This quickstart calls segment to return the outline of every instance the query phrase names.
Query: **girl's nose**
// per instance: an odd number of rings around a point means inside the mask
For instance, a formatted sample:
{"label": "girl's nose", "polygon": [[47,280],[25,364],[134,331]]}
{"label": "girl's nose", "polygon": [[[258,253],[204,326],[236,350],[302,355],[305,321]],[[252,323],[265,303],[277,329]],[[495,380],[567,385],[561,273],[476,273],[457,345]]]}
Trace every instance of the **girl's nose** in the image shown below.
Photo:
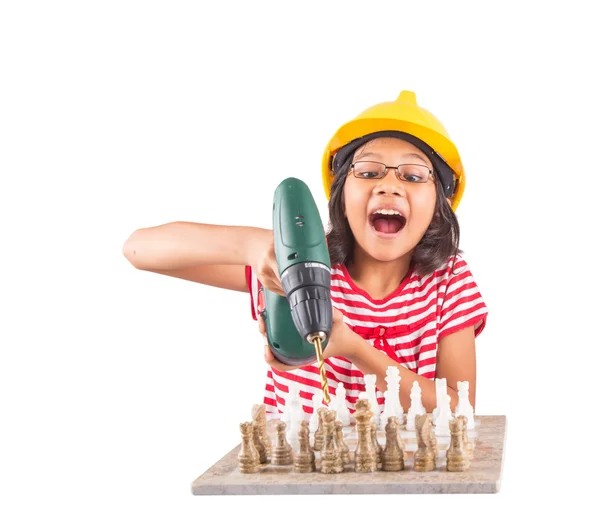
{"label": "girl's nose", "polygon": [[396,194],[401,196],[405,196],[405,188],[402,182],[398,180],[394,172],[390,169],[386,175],[386,176],[379,180],[374,189],[375,194],[379,194],[383,193],[386,194]]}

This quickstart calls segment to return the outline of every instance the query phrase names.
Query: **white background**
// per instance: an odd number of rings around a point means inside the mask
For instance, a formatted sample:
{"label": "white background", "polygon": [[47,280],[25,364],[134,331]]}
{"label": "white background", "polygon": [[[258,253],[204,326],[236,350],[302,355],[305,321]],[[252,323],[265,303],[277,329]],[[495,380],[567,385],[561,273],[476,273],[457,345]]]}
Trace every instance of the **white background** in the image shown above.
{"label": "white background", "polygon": [[[599,101],[597,22],[584,2],[459,3],[401,2],[3,2],[0,11],[0,127],[2,304],[0,378],[1,512],[197,512],[223,508],[322,512],[336,506],[358,512],[380,511],[387,506],[403,509],[449,508],[451,512],[500,512],[510,508],[569,507],[591,495],[597,473],[597,394],[593,378],[598,356],[597,254],[591,248],[597,240]],[[261,401],[266,367],[262,359],[263,341],[251,316],[249,296],[135,270],[120,253],[123,243],[135,229],[179,220],[269,228],[273,189],[285,176],[298,176],[310,186],[326,223],[327,207],[320,179],[321,152],[337,128],[372,104],[395,99],[402,88],[416,91],[418,102],[441,119],[461,152],[469,181],[458,214],[462,232],[461,245],[490,310],[487,328],[478,340],[477,414],[507,414],[508,430],[501,492],[497,495],[447,496],[198,497],[191,494],[191,482],[239,442],[239,422],[249,418],[251,405]]]}

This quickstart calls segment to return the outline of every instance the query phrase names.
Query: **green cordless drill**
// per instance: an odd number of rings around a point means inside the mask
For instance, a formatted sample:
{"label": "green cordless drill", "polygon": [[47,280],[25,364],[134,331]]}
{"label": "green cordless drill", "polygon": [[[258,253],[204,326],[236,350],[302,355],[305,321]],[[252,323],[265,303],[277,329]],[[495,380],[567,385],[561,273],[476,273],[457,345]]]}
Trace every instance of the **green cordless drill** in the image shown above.
{"label": "green cordless drill", "polygon": [[[285,297],[261,287],[259,293],[259,312],[265,321],[268,343],[273,354],[278,360],[286,364],[299,366],[311,363],[317,359],[325,403],[330,403],[322,353],[326,346],[332,327],[332,305],[330,295],[331,273],[330,259],[323,226],[317,206],[307,185],[301,180],[291,177],[280,183],[275,192],[273,206],[274,249]],[[261,310],[261,293],[264,297],[264,309]]]}

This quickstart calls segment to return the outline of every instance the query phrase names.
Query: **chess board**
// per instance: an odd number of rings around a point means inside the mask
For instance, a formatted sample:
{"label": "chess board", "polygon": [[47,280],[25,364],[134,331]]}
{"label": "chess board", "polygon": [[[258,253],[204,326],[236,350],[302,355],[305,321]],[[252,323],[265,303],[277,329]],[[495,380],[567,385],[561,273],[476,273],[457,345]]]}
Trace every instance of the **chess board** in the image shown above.
{"label": "chess board", "polygon": [[[192,483],[192,493],[196,495],[329,494],[464,493],[496,493],[500,490],[506,423],[506,416],[475,416],[475,428],[468,431],[468,437],[473,446],[473,459],[469,470],[462,472],[446,472],[446,451],[449,447],[450,437],[438,437],[438,453],[436,470],[429,472],[417,472],[413,470],[413,457],[417,447],[416,434],[402,427],[401,435],[406,444],[405,470],[394,472],[378,471],[370,473],[359,473],[354,471],[354,452],[357,440],[355,426],[344,427],[344,439],[350,450],[351,463],[346,465],[343,473],[327,474],[320,472],[319,452],[315,452],[317,471],[310,473],[293,472],[293,466],[276,466],[269,463],[262,466],[259,473],[245,474],[239,471],[237,458],[241,445],[237,446]],[[274,419],[267,423],[267,431],[275,447]],[[377,437],[381,445],[385,447],[385,431],[379,429]]]}

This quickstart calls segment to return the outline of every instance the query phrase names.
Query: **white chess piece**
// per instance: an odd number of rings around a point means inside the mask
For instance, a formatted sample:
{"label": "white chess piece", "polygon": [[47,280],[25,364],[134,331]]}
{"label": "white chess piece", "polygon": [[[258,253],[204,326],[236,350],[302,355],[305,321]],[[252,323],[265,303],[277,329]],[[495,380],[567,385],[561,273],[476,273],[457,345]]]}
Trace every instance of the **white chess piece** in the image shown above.
{"label": "white chess piece", "polygon": [[296,382],[290,382],[288,386],[288,392],[285,398],[285,402],[283,410],[281,417],[281,421],[285,422],[289,426],[291,419],[291,411],[290,404],[295,397],[299,394],[299,390],[298,386]]}
{"label": "white chess piece", "polygon": [[386,425],[389,417],[395,416],[393,397],[393,392],[389,389],[383,392],[384,398],[384,408],[383,412],[380,417],[379,429],[384,430]]}
{"label": "white chess piece", "polygon": [[422,403],[422,391],[418,383],[419,382],[414,380],[410,395],[411,399],[411,404],[407,415],[406,430],[414,431],[416,428],[415,423],[416,415],[419,414],[419,415],[426,414],[426,410]]}
{"label": "white chess piece", "polygon": [[299,389],[297,383],[290,383],[289,390],[286,400],[286,407],[285,412],[287,421],[285,421],[287,426],[286,437],[293,450],[298,451],[299,447],[298,431],[304,418],[304,413],[299,393]]}
{"label": "white chess piece", "polygon": [[455,417],[462,415],[467,418],[467,429],[471,430],[475,428],[474,417],[474,411],[472,406],[469,400],[469,381],[457,381],[458,389],[458,402],[455,411]]}
{"label": "white chess piece", "polygon": [[399,369],[395,366],[388,366],[386,373],[387,390],[392,393],[390,396],[392,404],[392,412],[394,413],[389,415],[396,416],[400,424],[404,424],[404,411],[400,401],[400,383],[401,379]]}
{"label": "white chess piece", "polygon": [[346,402],[346,393],[345,388],[342,382],[339,382],[336,388],[335,401],[335,408],[337,416],[337,420],[341,421],[343,424],[343,426],[349,426],[351,422],[350,416],[350,412]]}
{"label": "white chess piece", "polygon": [[437,436],[450,436],[450,432],[449,423],[452,416],[450,405],[451,398],[450,395],[446,395],[446,399],[444,403],[440,407],[434,433]]}
{"label": "white chess piece", "polygon": [[432,413],[432,421],[433,425],[437,425],[437,419],[440,413],[440,408],[444,405],[444,401],[447,394],[447,382],[446,378],[435,378],[436,394],[436,406]]}
{"label": "white chess piece", "polygon": [[380,415],[380,411],[379,404],[377,400],[376,387],[376,374],[368,374],[364,375],[365,387],[365,391],[370,404],[370,408],[373,413],[372,422],[379,424]]}
{"label": "white chess piece", "polygon": [[309,428],[311,433],[313,433],[317,430],[319,421],[318,414],[318,408],[324,407],[323,402],[324,394],[323,396],[323,391],[319,390],[313,394],[312,401],[313,412],[311,415],[309,422]]}

